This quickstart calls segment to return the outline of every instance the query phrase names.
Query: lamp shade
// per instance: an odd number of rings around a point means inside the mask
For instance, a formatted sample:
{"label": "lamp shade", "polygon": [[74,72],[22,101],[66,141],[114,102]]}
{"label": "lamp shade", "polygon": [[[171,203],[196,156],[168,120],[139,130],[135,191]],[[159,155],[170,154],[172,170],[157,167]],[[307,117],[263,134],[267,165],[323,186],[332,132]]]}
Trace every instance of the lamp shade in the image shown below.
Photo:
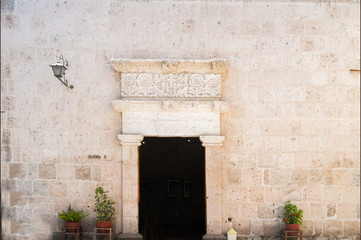
{"label": "lamp shade", "polygon": [[59,63],[57,63],[50,65],[52,68],[54,74],[57,78],[61,78],[64,74],[67,69],[63,64]]}

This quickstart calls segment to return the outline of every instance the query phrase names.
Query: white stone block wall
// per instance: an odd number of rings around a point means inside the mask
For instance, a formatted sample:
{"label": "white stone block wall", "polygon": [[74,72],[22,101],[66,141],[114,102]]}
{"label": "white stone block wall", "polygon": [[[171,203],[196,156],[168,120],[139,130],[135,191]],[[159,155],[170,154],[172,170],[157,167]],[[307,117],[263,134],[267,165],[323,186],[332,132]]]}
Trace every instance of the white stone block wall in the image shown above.
{"label": "white stone block wall", "polygon": [[[230,111],[221,115],[221,132],[225,137],[222,150],[223,231],[228,230],[227,218],[232,216],[233,226],[240,236],[278,236],[283,225],[280,220],[282,204],[289,199],[305,210],[303,228],[305,236],[342,237],[351,238],[360,235],[360,72],[350,72],[351,67],[360,69],[360,1],[187,1],[130,1],[108,1],[86,0],[64,1],[6,0],[1,2],[1,179],[2,239],[49,239],[64,225],[56,215],[69,204],[90,214],[83,222],[84,230],[90,232],[95,221],[93,192],[96,186],[104,186],[116,202],[115,223],[118,229],[121,224],[121,149],[117,136],[121,131],[121,116],[112,109],[111,101],[121,97],[120,76],[111,66],[110,58],[210,59],[215,58],[227,59],[230,65],[227,79],[222,82],[222,99],[230,103]],[[48,65],[54,63],[61,54],[69,61],[68,80],[75,89],[67,89],[54,77]],[[100,159],[87,157],[100,154]]]}

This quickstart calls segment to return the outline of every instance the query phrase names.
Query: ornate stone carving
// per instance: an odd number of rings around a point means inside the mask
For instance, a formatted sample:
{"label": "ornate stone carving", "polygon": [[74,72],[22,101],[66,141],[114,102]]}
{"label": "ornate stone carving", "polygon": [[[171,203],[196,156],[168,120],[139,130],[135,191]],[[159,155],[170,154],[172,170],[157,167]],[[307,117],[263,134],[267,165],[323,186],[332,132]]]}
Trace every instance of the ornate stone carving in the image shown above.
{"label": "ornate stone carving", "polygon": [[170,74],[148,73],[123,73],[121,76],[121,96],[124,98],[139,98],[143,97],[150,98],[213,98],[220,99],[220,74]]}

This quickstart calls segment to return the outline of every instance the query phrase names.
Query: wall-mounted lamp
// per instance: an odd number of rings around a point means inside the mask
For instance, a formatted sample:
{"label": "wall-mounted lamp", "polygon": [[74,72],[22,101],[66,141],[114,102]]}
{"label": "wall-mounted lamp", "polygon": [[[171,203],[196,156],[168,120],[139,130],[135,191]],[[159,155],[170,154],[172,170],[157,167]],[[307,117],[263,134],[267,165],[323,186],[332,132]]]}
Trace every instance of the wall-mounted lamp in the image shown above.
{"label": "wall-mounted lamp", "polygon": [[50,65],[51,66],[55,77],[57,77],[59,81],[61,81],[65,86],[71,88],[69,89],[73,89],[73,85],[68,85],[68,81],[65,78],[65,72],[67,69],[68,65],[68,61],[66,59],[65,61],[62,55],[60,57],[60,61],[62,62],[58,62],[54,64]]}

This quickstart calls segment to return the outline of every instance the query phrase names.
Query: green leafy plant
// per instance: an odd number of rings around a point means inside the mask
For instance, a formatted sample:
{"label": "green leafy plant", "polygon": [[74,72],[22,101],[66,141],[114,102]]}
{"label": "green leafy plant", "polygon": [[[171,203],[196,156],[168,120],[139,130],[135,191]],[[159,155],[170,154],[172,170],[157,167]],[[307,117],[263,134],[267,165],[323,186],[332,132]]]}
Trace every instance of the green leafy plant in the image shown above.
{"label": "green leafy plant", "polygon": [[302,225],[303,215],[303,211],[302,209],[298,209],[296,205],[291,204],[291,202],[289,201],[287,201],[284,207],[284,216],[283,221],[287,224],[298,224]]}
{"label": "green leafy plant", "polygon": [[104,191],[103,187],[97,187],[95,190],[95,199],[96,201],[94,210],[97,214],[96,220],[101,221],[111,221],[111,219],[114,214],[115,210],[113,206],[114,202],[109,199],[107,195],[108,191]]}
{"label": "green leafy plant", "polygon": [[71,206],[70,204],[66,213],[64,210],[60,213],[58,213],[58,216],[63,220],[67,222],[78,222],[82,219],[89,215],[90,214],[85,214],[83,210],[79,211],[75,211]]}

